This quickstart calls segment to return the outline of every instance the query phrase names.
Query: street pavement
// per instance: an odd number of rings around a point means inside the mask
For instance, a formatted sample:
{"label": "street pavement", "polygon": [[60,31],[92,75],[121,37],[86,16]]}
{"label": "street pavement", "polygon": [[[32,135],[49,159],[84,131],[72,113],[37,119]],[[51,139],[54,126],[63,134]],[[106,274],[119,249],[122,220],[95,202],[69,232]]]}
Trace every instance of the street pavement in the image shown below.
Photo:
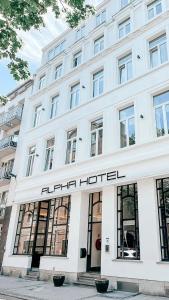
{"label": "street pavement", "polygon": [[92,300],[107,300],[111,299],[142,300],[164,300],[169,298],[160,297],[143,295],[117,291],[111,292],[111,291],[105,294],[101,294],[97,293],[95,287],[89,287],[70,285],[65,284],[61,287],[54,287],[52,283],[48,282],[27,280],[24,279],[5,276],[0,276],[0,300],[60,300],[85,300],[83,299]]}

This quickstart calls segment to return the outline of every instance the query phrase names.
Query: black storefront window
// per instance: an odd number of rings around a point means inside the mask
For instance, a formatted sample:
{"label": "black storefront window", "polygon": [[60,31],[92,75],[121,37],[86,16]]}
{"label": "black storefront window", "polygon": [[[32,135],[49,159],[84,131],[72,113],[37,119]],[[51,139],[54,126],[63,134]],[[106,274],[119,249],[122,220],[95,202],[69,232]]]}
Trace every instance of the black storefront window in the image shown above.
{"label": "black storefront window", "polygon": [[137,184],[135,183],[133,184],[125,185],[117,187],[117,258],[130,259],[140,259],[139,237],[139,233],[138,210],[138,205]]}
{"label": "black storefront window", "polygon": [[169,178],[162,178],[164,179],[159,179],[156,181],[157,189],[158,212],[159,216],[159,225],[160,232],[161,252],[161,256],[162,260],[169,260]]}

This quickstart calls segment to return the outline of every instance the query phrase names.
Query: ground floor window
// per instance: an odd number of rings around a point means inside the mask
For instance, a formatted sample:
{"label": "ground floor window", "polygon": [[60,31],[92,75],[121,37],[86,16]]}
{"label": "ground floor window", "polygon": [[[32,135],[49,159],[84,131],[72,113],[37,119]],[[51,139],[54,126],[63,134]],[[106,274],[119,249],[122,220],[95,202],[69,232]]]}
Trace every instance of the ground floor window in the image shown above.
{"label": "ground floor window", "polygon": [[138,210],[138,205],[137,184],[135,183],[133,184],[125,185],[117,187],[117,258],[134,259],[140,259],[139,237],[139,233]]}
{"label": "ground floor window", "polygon": [[62,197],[40,202],[31,203],[23,204],[20,207],[18,222],[15,241],[14,248],[14,254],[28,254],[40,258],[41,255],[52,255],[67,256],[68,237],[69,229],[70,205],[70,196]]}
{"label": "ground floor window", "polygon": [[160,236],[161,250],[161,254],[162,260],[169,260],[169,178],[164,178],[162,179],[158,179],[156,183],[157,183],[157,198],[158,204],[159,222]]}

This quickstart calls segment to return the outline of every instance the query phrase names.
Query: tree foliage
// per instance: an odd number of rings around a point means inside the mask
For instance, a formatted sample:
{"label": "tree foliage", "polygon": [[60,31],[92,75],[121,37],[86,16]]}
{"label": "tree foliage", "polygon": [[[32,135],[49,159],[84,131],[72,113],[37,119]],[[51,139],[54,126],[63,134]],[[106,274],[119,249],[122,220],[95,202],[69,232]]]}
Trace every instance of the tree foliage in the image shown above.
{"label": "tree foliage", "polygon": [[76,27],[80,21],[85,19],[89,15],[94,13],[94,9],[91,5],[86,5],[84,0],[0,0],[0,59],[7,58],[10,60],[8,65],[9,69],[15,80],[27,79],[30,75],[28,68],[28,63],[19,57],[17,53],[21,49],[22,45],[22,41],[18,35],[18,31],[22,30],[27,31],[31,29],[38,29],[42,26],[44,26],[43,16],[45,15],[50,7],[54,13],[57,19],[60,15],[60,14],[64,14],[66,20],[71,28]]}

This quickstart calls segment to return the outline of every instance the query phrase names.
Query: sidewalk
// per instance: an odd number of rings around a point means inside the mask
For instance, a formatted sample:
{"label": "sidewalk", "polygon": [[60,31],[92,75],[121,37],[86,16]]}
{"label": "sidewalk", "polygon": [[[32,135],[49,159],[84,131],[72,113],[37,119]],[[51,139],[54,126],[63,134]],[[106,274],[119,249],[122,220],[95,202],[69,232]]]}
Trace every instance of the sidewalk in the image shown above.
{"label": "sidewalk", "polygon": [[124,292],[111,292],[104,294],[98,294],[95,288],[91,287],[85,287],[70,285],[65,285],[61,287],[54,287],[52,283],[48,282],[38,281],[34,281],[17,278],[4,276],[0,276],[0,299],[1,295],[5,295],[17,297],[18,299],[29,300],[84,300],[82,299],[95,300],[117,299],[138,300],[164,300],[169,298],[150,296],[140,294],[136,294]]}

